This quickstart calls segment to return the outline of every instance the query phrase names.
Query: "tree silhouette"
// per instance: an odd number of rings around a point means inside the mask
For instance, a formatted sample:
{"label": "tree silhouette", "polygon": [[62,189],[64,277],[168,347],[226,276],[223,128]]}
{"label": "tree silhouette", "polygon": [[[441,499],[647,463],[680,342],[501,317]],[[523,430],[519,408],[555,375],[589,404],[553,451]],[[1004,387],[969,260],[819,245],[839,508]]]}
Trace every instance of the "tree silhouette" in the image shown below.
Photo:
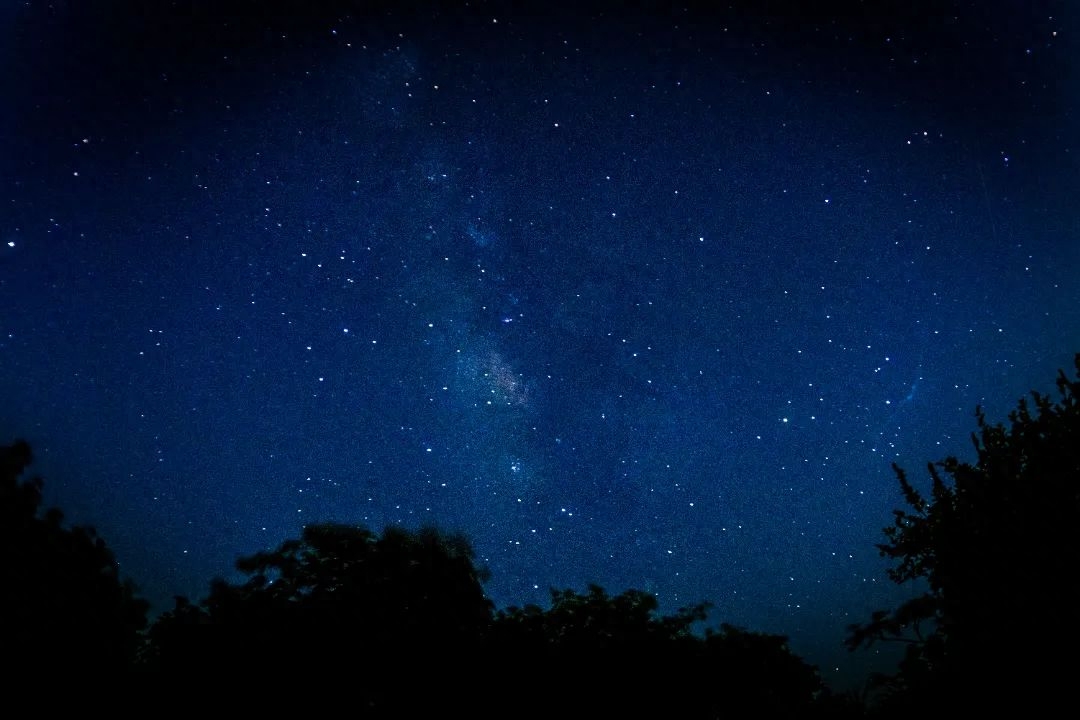
{"label": "tree silhouette", "polygon": [[[878,546],[883,556],[897,562],[888,574],[895,583],[920,582],[926,590],[892,611],[877,611],[868,624],[851,626],[847,643],[852,649],[880,640],[899,640],[910,644],[897,676],[887,679],[888,701],[898,708],[913,708],[931,700],[969,707],[980,698],[996,704],[1006,699],[1052,697],[1073,691],[1063,680],[1078,669],[1072,650],[1079,635],[1075,618],[1080,601],[1076,578],[1080,555],[1080,384],[1059,371],[1056,384],[1061,398],[1056,402],[1034,391],[1009,414],[1009,426],[988,423],[981,408],[976,408],[977,432],[971,435],[978,459],[971,465],[952,457],[928,465],[931,484],[929,498],[916,490],[900,467],[893,465],[909,510],[896,510],[894,524],[884,530],[888,542]],[[1074,361],[1080,381],[1080,352]]]}
{"label": "tree silhouette", "polygon": [[628,590],[611,598],[601,586],[593,584],[584,595],[569,589],[551,591],[552,605],[547,612],[532,604],[522,608],[512,606],[497,613],[494,631],[496,638],[513,638],[513,643],[530,651],[568,649],[575,654],[610,650],[623,651],[630,647],[678,641],[692,637],[692,624],[704,620],[709,606],[705,603],[679,610],[674,616],[654,617],[658,607],[657,597],[639,590]]}
{"label": "tree silhouette", "polygon": [[[805,717],[818,714],[828,693],[815,667],[806,663],[789,649],[787,637],[749,631],[723,623],[719,632],[706,633],[707,660],[717,678],[722,678],[726,697],[738,699],[738,704],[764,717]],[[719,713],[730,707],[715,703],[712,708]]]}
{"label": "tree silhouette", "polygon": [[[196,606],[183,597],[150,628],[146,663],[158,679],[209,682],[242,677],[318,680],[321,697],[346,699],[364,717],[383,717],[467,713],[472,717],[564,714],[638,715],[648,711],[681,718],[709,718],[743,709],[778,717],[816,717],[828,695],[815,669],[791,653],[785,637],[747,632],[730,626],[696,635],[692,626],[705,620],[706,604],[685,608],[669,616],[658,616],[656,596],[633,589],[612,597],[595,584],[585,593],[552,590],[552,607],[510,607],[495,613],[481,590],[482,573],[472,565],[473,552],[464,538],[427,528],[414,532],[390,527],[379,536],[362,527],[327,524],[307,526],[301,539],[286,541],[275,550],[240,559],[236,566],[250,578],[240,585],[214,580],[209,596]],[[228,690],[247,692],[251,686],[238,682]]]}
{"label": "tree silhouette", "polygon": [[[158,619],[148,633],[147,666],[168,674],[209,678],[238,672],[293,675],[299,677],[349,675],[348,698],[369,715],[427,709],[460,668],[464,668],[491,620],[492,606],[480,586],[485,573],[473,565],[473,551],[465,538],[428,527],[413,532],[391,526],[380,537],[364,527],[333,524],[307,525],[300,539],[284,541],[276,550],[239,559],[236,567],[250,578],[238,586],[216,578],[206,599],[198,606],[178,597],[175,608]],[[421,695],[406,689],[409,684],[430,689]]]}
{"label": "tree silhouette", "polygon": [[785,718],[856,716],[849,704],[832,699],[815,669],[790,652],[785,636],[754,633],[725,624],[697,635],[694,626],[705,621],[708,604],[698,604],[661,617],[656,596],[634,589],[612,596],[595,584],[585,593],[553,590],[550,609],[511,607],[497,613],[481,588],[487,571],[476,567],[468,539],[429,526],[413,531],[392,527],[378,535],[363,527],[328,523],[307,526],[299,539],[287,540],[276,549],[240,558],[235,565],[248,579],[238,584],[215,578],[205,599],[196,604],[182,597],[143,634],[148,606],[119,575],[112,553],[90,527],[64,528],[59,509],[40,514],[42,479],[19,480],[33,459],[28,445],[22,441],[0,449],[0,561],[5,573],[0,589],[0,646],[7,660],[35,673],[142,671],[138,682],[163,691],[205,692],[219,688],[246,699],[300,693],[305,702],[345,701],[364,718],[469,713],[472,717],[549,714],[639,715],[646,712],[686,718],[711,718],[738,712]]}
{"label": "tree silhouette", "polygon": [[578,712],[589,711],[605,716],[641,716],[647,714],[685,718],[712,718],[741,713],[777,718],[819,717],[827,706],[830,711],[843,708],[831,699],[816,670],[792,653],[784,636],[754,633],[726,624],[698,635],[693,626],[707,619],[708,603],[683,608],[669,616],[657,616],[657,597],[639,590],[629,590],[611,597],[601,587],[591,584],[586,595],[569,590],[552,590],[552,607],[545,611],[534,605],[523,608],[511,607],[496,614],[489,651],[501,664],[493,675],[510,694],[530,695],[530,710],[546,713],[565,712],[567,695],[576,698]]}
{"label": "tree silhouette", "polygon": [[114,556],[94,530],[88,527],[64,528],[62,513],[53,507],[40,515],[43,481],[39,476],[19,481],[33,460],[29,444],[20,440],[0,448],[0,570],[0,647],[8,668],[18,667],[24,673],[108,673],[132,668],[141,641],[140,632],[145,626],[148,602],[137,598],[131,582],[121,581]]}

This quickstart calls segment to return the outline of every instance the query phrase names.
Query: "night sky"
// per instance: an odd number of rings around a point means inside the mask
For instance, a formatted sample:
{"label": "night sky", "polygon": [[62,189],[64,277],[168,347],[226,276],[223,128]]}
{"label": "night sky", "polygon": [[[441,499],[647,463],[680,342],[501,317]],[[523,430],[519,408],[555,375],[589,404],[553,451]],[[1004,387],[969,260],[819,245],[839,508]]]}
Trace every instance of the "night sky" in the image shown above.
{"label": "night sky", "polygon": [[297,536],[305,522],[429,525],[465,532],[492,575],[485,588],[497,606],[549,603],[549,587],[655,592],[665,613],[702,600],[715,603],[714,621],[781,635],[832,684],[858,675],[874,658],[842,649],[846,627],[911,595],[888,580],[875,547],[901,501],[891,461],[922,482],[926,462],[954,455],[970,460],[977,403],[997,422],[1030,390],[1048,391],[1080,347],[1080,50],[1067,2],[878,2],[720,3],[712,11],[674,6],[632,13],[596,3],[431,5],[331,2],[28,2],[0,8],[0,439],[30,441],[50,503],[73,523],[94,525],[156,612],[171,608],[173,595],[203,598],[214,575],[236,580],[234,560]]}

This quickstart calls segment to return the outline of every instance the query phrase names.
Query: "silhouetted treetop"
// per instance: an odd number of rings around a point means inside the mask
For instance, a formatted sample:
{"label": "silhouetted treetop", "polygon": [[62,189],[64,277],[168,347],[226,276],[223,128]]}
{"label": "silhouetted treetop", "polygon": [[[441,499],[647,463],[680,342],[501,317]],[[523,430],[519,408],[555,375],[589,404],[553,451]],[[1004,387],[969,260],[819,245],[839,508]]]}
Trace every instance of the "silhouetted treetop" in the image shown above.
{"label": "silhouetted treetop", "polygon": [[[896,510],[894,524],[884,530],[888,542],[878,545],[881,554],[895,562],[888,575],[899,584],[917,580],[926,590],[892,611],[877,611],[867,625],[853,626],[847,642],[852,649],[882,639],[902,639],[911,645],[895,685],[905,692],[957,697],[987,683],[1002,688],[1040,673],[1044,681],[1058,673],[1055,647],[1071,647],[1080,636],[1072,618],[1080,602],[1075,575],[1080,566],[1080,544],[1076,535],[1080,522],[1080,383],[1058,371],[1058,400],[1032,391],[1030,401],[1021,398],[1005,424],[989,424],[981,408],[976,408],[977,433],[971,434],[977,460],[972,464],[951,457],[928,465],[930,484],[928,496],[914,486],[900,467],[893,465],[909,510]],[[1075,367],[1080,381],[1080,354],[1076,354]]]}
{"label": "silhouetted treetop", "polygon": [[376,666],[394,654],[422,652],[432,653],[461,652],[478,641],[491,619],[492,607],[480,584],[485,573],[474,566],[472,549],[465,538],[427,527],[414,531],[388,527],[380,536],[363,527],[328,523],[305,526],[301,538],[284,541],[277,549],[238,559],[236,567],[250,578],[239,585],[216,579],[200,608],[179,597],[176,608],[162,617],[151,631],[150,662],[167,667],[208,668],[217,667],[288,668],[305,671],[320,667],[376,673]]}
{"label": "silhouetted treetop", "polygon": [[[685,607],[668,616],[659,615],[656,596],[639,590],[628,590],[612,597],[597,585],[589,585],[587,593],[553,589],[551,606],[547,611],[535,605],[507,608],[496,615],[489,649],[503,666],[492,674],[512,693],[526,694],[535,686],[552,688],[554,695],[539,694],[532,708],[558,714],[569,694],[582,698],[575,707],[582,713],[588,708],[600,715],[626,717],[649,715],[692,718],[708,718],[750,713],[766,717],[811,717],[821,708],[826,692],[816,668],[793,655],[784,636],[753,633],[727,624],[695,634],[693,626],[706,620],[708,603]],[[528,667],[526,674],[513,671]]]}

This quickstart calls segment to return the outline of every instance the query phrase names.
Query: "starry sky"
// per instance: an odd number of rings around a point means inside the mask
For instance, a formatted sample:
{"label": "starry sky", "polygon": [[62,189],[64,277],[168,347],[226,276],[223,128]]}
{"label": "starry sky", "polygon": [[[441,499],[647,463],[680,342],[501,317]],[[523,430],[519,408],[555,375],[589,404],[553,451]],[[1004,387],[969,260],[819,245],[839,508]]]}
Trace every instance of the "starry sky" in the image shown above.
{"label": "starry sky", "polygon": [[833,684],[875,661],[842,649],[845,627],[912,594],[889,583],[875,546],[902,501],[889,463],[898,462],[921,480],[925,463],[953,454],[969,460],[976,404],[998,421],[1031,389],[1046,391],[1080,348],[1080,140],[1077,18],[1064,2],[731,2],[629,11],[600,3],[163,2],[25,2],[0,8],[0,441],[29,440],[47,497],[73,523],[94,525],[156,611],[170,609],[173,594],[203,598],[214,575],[234,579],[234,559],[296,537],[306,522],[430,525],[466,532],[492,576],[485,588],[497,606],[548,603],[550,587],[653,591],[665,612],[706,600],[717,621],[782,635]]}

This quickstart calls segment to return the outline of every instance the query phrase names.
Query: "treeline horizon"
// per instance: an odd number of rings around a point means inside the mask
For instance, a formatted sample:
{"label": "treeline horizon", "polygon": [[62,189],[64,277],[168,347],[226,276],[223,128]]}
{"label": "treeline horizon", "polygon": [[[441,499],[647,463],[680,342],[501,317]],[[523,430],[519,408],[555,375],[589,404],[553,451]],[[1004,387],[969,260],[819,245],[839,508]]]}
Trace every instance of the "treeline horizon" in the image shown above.
{"label": "treeline horizon", "polygon": [[566,713],[570,696],[575,712],[714,718],[738,711],[770,717],[902,717],[924,710],[994,709],[1006,701],[1030,707],[1068,695],[1078,662],[1057,652],[1080,639],[1071,615],[1080,604],[1072,579],[1080,561],[1080,355],[1075,354],[1076,381],[1058,371],[1058,400],[1033,392],[1008,414],[1008,424],[991,424],[976,407],[975,464],[949,457],[927,464],[929,495],[919,491],[901,467],[893,465],[907,509],[898,509],[877,550],[893,564],[887,576],[898,584],[917,582],[926,590],[895,608],[876,611],[843,639],[850,651],[887,641],[905,648],[894,674],[874,674],[863,691],[835,692],[788,644],[788,637],[729,625],[704,626],[712,605],[704,601],[661,616],[655,595],[631,588],[614,595],[592,583],[584,591],[551,589],[550,608],[530,604],[497,608],[482,590],[489,571],[478,566],[468,537],[426,525],[413,530],[391,525],[377,533],[362,525],[313,523],[275,549],[237,558],[235,567],[247,580],[233,583],[214,577],[204,598],[174,597],[175,606],[149,618],[150,607],[130,578],[122,578],[112,551],[90,526],[66,527],[60,509],[42,509],[42,478],[22,478],[33,461],[31,447],[22,439],[0,448],[0,561],[7,577],[0,590],[3,654],[54,679],[85,672],[164,683],[219,679],[241,670],[263,676],[350,678],[346,686],[335,686],[364,717],[397,717],[436,711],[478,711],[478,678],[490,689],[482,713],[498,714],[501,697],[528,698],[528,715]]}

